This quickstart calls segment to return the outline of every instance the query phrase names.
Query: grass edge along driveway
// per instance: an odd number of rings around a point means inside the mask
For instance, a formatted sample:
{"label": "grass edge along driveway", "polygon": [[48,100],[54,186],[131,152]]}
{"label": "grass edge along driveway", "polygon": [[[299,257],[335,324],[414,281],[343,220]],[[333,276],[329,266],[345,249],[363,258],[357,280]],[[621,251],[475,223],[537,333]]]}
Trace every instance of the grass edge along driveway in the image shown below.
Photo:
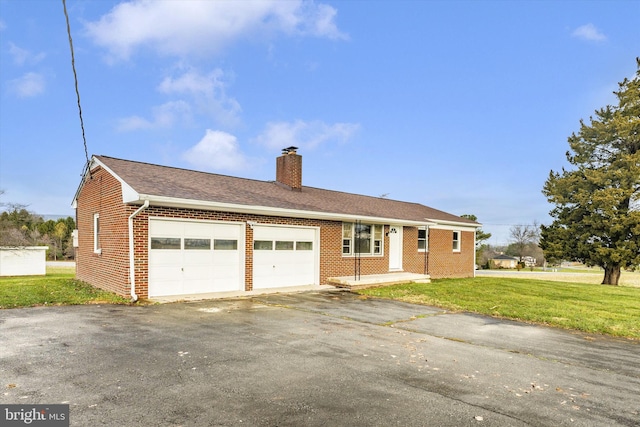
{"label": "grass edge along driveway", "polygon": [[[477,277],[466,279],[438,279],[429,284],[408,284],[366,289],[357,291],[360,295],[384,298],[440,307],[453,311],[463,311],[593,333],[598,333],[640,340],[640,288],[608,286],[517,278]],[[75,279],[73,269],[47,269],[47,276],[0,277],[0,309],[54,305],[103,304],[131,304],[128,300],[106,291],[100,290]]]}
{"label": "grass edge along driveway", "polygon": [[0,278],[0,309],[55,305],[70,305],[93,304],[129,304],[128,300],[113,293],[101,290],[81,281],[75,279],[75,272],[73,268],[48,268],[46,276],[13,276]]}
{"label": "grass edge along driveway", "polygon": [[392,299],[407,302],[435,306],[454,311],[466,311],[495,317],[540,324],[592,333],[597,333],[640,340],[640,288],[609,286],[516,278],[477,277],[464,279],[437,279],[427,284],[406,284],[358,290],[358,294],[365,296]]}

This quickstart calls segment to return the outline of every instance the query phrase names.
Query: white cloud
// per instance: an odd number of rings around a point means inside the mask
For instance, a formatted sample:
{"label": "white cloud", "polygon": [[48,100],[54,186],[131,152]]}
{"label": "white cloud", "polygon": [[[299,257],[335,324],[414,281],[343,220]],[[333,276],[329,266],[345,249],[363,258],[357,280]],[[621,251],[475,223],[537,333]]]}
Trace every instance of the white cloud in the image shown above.
{"label": "white cloud", "polygon": [[4,20],[0,19],[0,31],[4,31],[7,27],[6,22],[5,24]]}
{"label": "white cloud", "polygon": [[45,79],[41,74],[30,72],[21,77],[7,82],[10,91],[20,98],[34,97],[44,92],[45,88]]}
{"label": "white cloud", "polygon": [[39,62],[44,59],[46,55],[42,52],[37,54],[33,54],[29,51],[21,48],[17,46],[13,43],[9,42],[9,52],[13,58],[15,64],[20,66],[26,63],[35,64]]}
{"label": "white cloud", "polygon": [[351,138],[360,128],[360,124],[350,123],[341,123],[327,124],[321,121],[315,121],[307,122],[300,120],[293,122],[268,122],[265,129],[259,136],[255,138],[255,142],[271,148],[284,148],[290,146],[295,146],[303,148],[314,148],[321,144],[331,141],[345,142]]}
{"label": "white cloud", "polygon": [[119,4],[97,21],[87,23],[85,27],[88,34],[97,44],[106,48],[113,59],[128,59],[137,48],[148,47],[160,54],[182,56],[186,55],[215,53],[236,40],[247,36],[277,34],[323,37],[341,40],[347,36],[339,31],[335,23],[336,10],[331,6],[304,0],[283,1],[279,0],[216,1],[202,0],[178,1],[133,0]]}
{"label": "white cloud", "polygon": [[188,95],[193,99],[199,110],[201,112],[214,118],[219,124],[227,126],[235,126],[240,122],[239,115],[242,109],[239,103],[233,98],[226,96],[226,83],[224,72],[220,69],[216,69],[207,74],[203,74],[196,70],[192,69],[177,77],[167,77],[159,84],[158,89],[161,93],[168,94]]}
{"label": "white cloud", "polygon": [[177,121],[188,122],[191,120],[191,109],[188,103],[181,101],[172,101],[153,108],[153,120],[145,119],[139,116],[132,116],[118,120],[116,130],[123,132],[139,130],[149,130],[163,128],[172,128]]}
{"label": "white cloud", "polygon": [[577,28],[571,34],[573,37],[589,41],[605,41],[608,37],[592,24],[588,23]]}
{"label": "white cloud", "polygon": [[228,170],[232,171],[246,168],[248,163],[246,158],[241,152],[237,139],[235,136],[225,132],[207,129],[204,137],[194,146],[189,149],[183,154],[183,158],[192,165],[207,170]]}

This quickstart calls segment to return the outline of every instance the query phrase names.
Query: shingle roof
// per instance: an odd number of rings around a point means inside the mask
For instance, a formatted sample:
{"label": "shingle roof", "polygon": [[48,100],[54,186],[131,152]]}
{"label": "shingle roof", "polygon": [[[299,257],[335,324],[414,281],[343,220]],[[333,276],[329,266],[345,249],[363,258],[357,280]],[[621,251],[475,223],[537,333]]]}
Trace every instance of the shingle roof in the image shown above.
{"label": "shingle roof", "polygon": [[519,260],[515,257],[509,256],[504,254],[500,254],[492,258],[492,259],[497,260]]}
{"label": "shingle roof", "polygon": [[119,159],[106,156],[93,156],[111,170],[139,194],[151,196],[211,202],[325,213],[385,218],[413,221],[435,220],[456,222],[473,226],[476,222],[419,204],[303,186],[301,191],[293,191],[273,181],[262,181],[183,169]]}

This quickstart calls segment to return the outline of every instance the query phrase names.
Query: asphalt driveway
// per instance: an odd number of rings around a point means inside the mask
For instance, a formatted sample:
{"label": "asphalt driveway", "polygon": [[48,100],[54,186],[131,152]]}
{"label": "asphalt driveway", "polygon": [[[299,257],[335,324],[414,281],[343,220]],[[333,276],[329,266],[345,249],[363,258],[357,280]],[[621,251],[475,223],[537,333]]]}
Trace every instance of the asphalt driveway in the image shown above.
{"label": "asphalt driveway", "polygon": [[345,291],[266,295],[242,299],[178,303],[138,307],[101,305],[0,310],[0,403],[69,404],[72,426],[308,426],[640,426],[640,343],[510,322],[475,315],[449,313],[430,307],[360,297]]}

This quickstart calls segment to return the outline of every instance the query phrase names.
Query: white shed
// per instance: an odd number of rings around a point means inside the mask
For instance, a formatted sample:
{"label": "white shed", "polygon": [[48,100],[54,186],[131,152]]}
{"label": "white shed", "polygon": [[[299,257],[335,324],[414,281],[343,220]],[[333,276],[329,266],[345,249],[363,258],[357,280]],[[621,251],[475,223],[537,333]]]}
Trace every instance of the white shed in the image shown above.
{"label": "white shed", "polygon": [[29,246],[27,247],[0,247],[0,276],[15,276],[38,275],[46,275],[46,252],[49,246]]}

